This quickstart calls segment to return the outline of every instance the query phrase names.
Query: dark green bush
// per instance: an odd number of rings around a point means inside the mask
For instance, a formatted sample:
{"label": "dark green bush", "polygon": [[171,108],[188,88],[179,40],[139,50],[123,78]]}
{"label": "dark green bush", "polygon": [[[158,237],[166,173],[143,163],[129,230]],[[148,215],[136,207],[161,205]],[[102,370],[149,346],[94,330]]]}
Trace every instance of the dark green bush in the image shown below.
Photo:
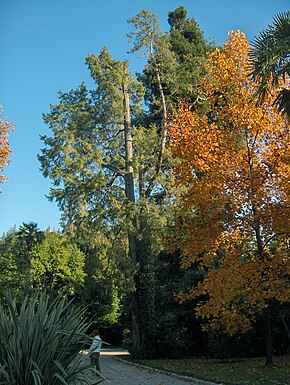
{"label": "dark green bush", "polygon": [[80,352],[89,342],[89,337],[85,334],[89,325],[83,320],[84,310],[76,307],[64,299],[54,300],[51,304],[47,295],[37,295],[30,299],[26,296],[21,304],[17,305],[9,294],[6,300],[0,307],[0,385],[48,385],[89,384],[86,372],[88,365],[84,360],[84,356]]}

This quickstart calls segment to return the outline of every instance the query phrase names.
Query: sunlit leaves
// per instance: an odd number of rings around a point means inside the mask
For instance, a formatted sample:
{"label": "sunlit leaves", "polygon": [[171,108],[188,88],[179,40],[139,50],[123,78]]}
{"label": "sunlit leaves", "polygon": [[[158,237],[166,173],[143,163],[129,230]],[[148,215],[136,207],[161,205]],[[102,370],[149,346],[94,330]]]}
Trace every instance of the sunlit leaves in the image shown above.
{"label": "sunlit leaves", "polygon": [[54,231],[45,232],[43,241],[35,246],[34,245],[32,256],[30,273],[35,285],[39,288],[45,288],[48,286],[53,290],[61,290],[64,292],[74,291],[82,285],[84,280],[85,275],[84,271],[85,257],[83,253],[75,246],[71,245],[65,237]]}
{"label": "sunlit leaves", "polygon": [[[207,73],[202,82],[202,88],[207,100],[203,106],[193,111],[181,104],[178,114],[173,117],[170,130],[171,146],[174,156],[180,160],[176,170],[178,183],[186,188],[186,192],[182,195],[182,214],[177,218],[175,246],[181,249],[183,254],[183,266],[188,267],[196,261],[208,272],[206,279],[188,293],[190,297],[202,297],[196,314],[208,320],[213,328],[225,328],[229,334],[248,330],[256,316],[272,299],[282,303],[288,300],[290,295],[288,280],[290,272],[289,263],[290,210],[289,179],[290,175],[289,150],[290,133],[286,121],[271,104],[276,95],[274,89],[261,106],[256,106],[252,98],[258,86],[248,77],[249,45],[244,35],[240,31],[230,34],[223,50],[216,50],[208,56]],[[178,298],[182,301],[189,297],[185,293],[181,293]]]}

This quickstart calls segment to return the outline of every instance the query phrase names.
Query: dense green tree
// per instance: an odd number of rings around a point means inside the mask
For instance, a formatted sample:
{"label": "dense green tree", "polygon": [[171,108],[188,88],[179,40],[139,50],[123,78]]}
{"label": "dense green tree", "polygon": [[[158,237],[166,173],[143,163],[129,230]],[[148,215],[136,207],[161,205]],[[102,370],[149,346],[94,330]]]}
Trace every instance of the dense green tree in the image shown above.
{"label": "dense green tree", "polygon": [[0,298],[4,298],[8,286],[12,292],[14,297],[19,297],[24,293],[30,294],[36,291],[43,290],[55,296],[61,293],[64,295],[74,292],[76,296],[83,284],[85,275],[84,266],[84,255],[73,243],[69,242],[67,237],[57,232],[48,230],[44,232],[40,232],[36,223],[32,227],[38,231],[41,235],[41,239],[30,246],[30,261],[27,260],[27,246],[19,235],[24,226],[20,226],[19,230],[13,228],[1,237],[0,242]]}
{"label": "dense green tree", "polygon": [[[126,294],[125,285],[132,291],[133,355],[137,357],[145,356],[154,338],[152,332],[155,319],[155,269],[157,256],[162,248],[161,237],[172,204],[169,198],[166,202],[164,197],[170,194],[171,166],[170,155],[166,148],[168,138],[167,131],[168,109],[172,111],[178,84],[178,62],[170,44],[170,37],[160,31],[157,17],[149,12],[144,10],[130,20],[131,27],[132,52],[144,52],[149,60],[144,72],[137,80],[128,72],[128,62],[113,59],[105,47],[98,56],[90,55],[85,59],[95,85],[90,90],[82,83],[78,88],[59,95],[59,103],[51,107],[50,113],[43,116],[51,131],[52,136],[42,136],[44,147],[39,157],[43,174],[54,182],[49,198],[56,201],[62,212],[62,221],[66,234],[77,243],[86,256],[86,285],[84,296],[91,306],[91,312],[101,297],[101,304],[112,308],[111,320],[115,320],[120,311],[121,299]],[[94,309],[100,319],[106,321],[101,309]],[[142,110],[144,92],[147,108]],[[106,303],[105,297],[110,298]]]}
{"label": "dense green tree", "polygon": [[24,223],[20,226],[18,231],[17,234],[20,240],[20,243],[26,247],[27,253],[27,258],[29,262],[31,259],[31,255],[32,247],[38,243],[43,239],[43,232],[38,228],[38,224],[34,222],[30,222],[28,223]]}
{"label": "dense green tree", "polygon": [[205,354],[207,345],[206,337],[206,333],[202,331],[202,324],[194,317],[193,310],[196,304],[194,300],[189,301],[180,305],[176,300],[176,294],[182,290],[186,290],[193,285],[197,284],[199,280],[203,277],[205,273],[202,269],[198,269],[194,266],[187,270],[181,268],[180,264],[181,260],[181,256],[179,252],[171,254],[164,250],[158,255],[156,270],[156,312],[155,335],[155,343],[153,346],[155,356],[162,357],[184,357],[193,355]]}
{"label": "dense green tree", "polygon": [[[43,150],[40,159],[44,175],[53,178],[55,187],[51,191],[51,198],[56,200],[63,212],[63,219],[68,233],[73,234],[81,243],[81,236],[85,228],[90,229],[91,239],[84,238],[94,244],[96,233],[101,233],[104,243],[101,239],[97,246],[98,250],[104,246],[108,252],[118,240],[119,233],[128,240],[127,248],[130,256],[128,263],[136,263],[136,229],[134,172],[131,131],[131,117],[138,113],[139,105],[141,101],[142,87],[140,83],[136,82],[128,72],[128,63],[116,60],[111,57],[108,51],[104,48],[98,56],[91,55],[87,57],[86,62],[96,86],[89,92],[83,84],[76,90],[60,95],[60,103],[51,108],[51,112],[44,117],[53,132],[53,137],[42,137],[46,146]],[[96,253],[96,246],[92,245],[87,252],[87,256],[102,256],[104,253]],[[111,281],[111,289],[117,284]],[[93,268],[91,277],[96,276]],[[116,267],[120,264],[115,260]],[[114,254],[109,257],[114,259]]]}
{"label": "dense green tree", "polygon": [[[198,84],[198,79],[203,70],[206,52],[210,47],[206,43],[198,26],[193,19],[186,19],[186,12],[183,7],[179,7],[176,11],[183,10],[184,14],[182,21],[187,27],[182,29],[178,36],[174,36],[175,28],[172,24],[170,34],[165,34],[161,32],[156,15],[144,10],[129,20],[133,31],[128,35],[133,43],[131,52],[145,54],[148,60],[142,74],[138,74],[138,79],[145,85],[145,102],[148,108],[143,119],[139,118],[139,122],[145,127],[145,131],[153,130],[156,136],[155,143],[159,143],[159,147],[153,146],[157,151],[151,162],[156,170],[150,172],[144,166],[139,169],[144,177],[143,196],[141,191],[141,209],[140,213],[139,244],[140,249],[139,258],[140,274],[142,278],[137,281],[143,288],[140,293],[146,294],[147,317],[143,312],[142,316],[145,332],[146,326],[150,329],[152,320],[156,323],[157,314],[155,309],[157,305],[155,287],[156,278],[154,271],[157,267],[157,259],[163,244],[159,241],[158,250],[152,254],[152,246],[158,239],[158,229],[154,235],[150,232],[150,226],[148,222],[148,211],[149,203],[151,213],[155,211],[154,221],[158,224],[160,214],[165,219],[159,229],[165,231],[166,227],[166,222],[170,222],[171,198],[177,191],[172,191],[172,160],[167,150],[168,137],[167,130],[168,114],[175,109],[180,98],[186,99],[190,101],[195,100],[197,96],[193,91],[193,83]],[[183,55],[178,50],[178,37],[183,40],[185,45]],[[156,340],[156,327],[154,336],[148,339],[149,330],[147,336],[149,344],[151,339]],[[157,210],[152,207],[152,198],[157,206]],[[144,350],[149,351],[153,343]],[[175,51],[172,41],[176,43]],[[190,58],[190,66],[186,66]],[[143,297],[142,303],[146,303]],[[175,12],[170,13],[175,16]],[[147,199],[142,201],[142,197]]]}
{"label": "dense green tree", "polygon": [[208,43],[204,38],[203,33],[198,24],[193,18],[187,18],[187,12],[182,5],[175,10],[168,13],[168,22],[170,26],[169,39],[171,49],[175,54],[177,62],[177,77],[176,82],[178,86],[175,90],[174,96],[175,104],[181,99],[185,100],[191,103],[196,103],[201,101],[203,95],[200,94],[199,83],[200,76],[204,73],[204,69],[206,54],[214,48],[214,42]]}
{"label": "dense green tree", "polygon": [[[290,71],[290,63],[289,59],[290,51],[290,11],[277,14],[274,18],[273,24],[259,34],[259,36],[254,39],[251,45],[251,56],[253,67],[252,76],[259,84],[258,94],[260,101],[264,100],[265,94],[269,92],[274,87],[280,89],[280,79],[288,79],[289,83]],[[278,106],[280,110],[290,117],[290,92],[289,88],[281,88],[275,102]]]}
{"label": "dense green tree", "polygon": [[66,237],[55,231],[45,231],[42,242],[35,245],[32,250],[31,267],[30,271],[31,281],[35,288],[44,290],[56,294],[60,292],[64,294],[75,293],[79,287],[83,285],[85,275],[84,270],[84,254],[75,246],[70,243]]}
{"label": "dense green tree", "polygon": [[193,18],[187,18],[187,12],[182,5],[175,10],[169,13],[168,20],[170,27],[170,31],[166,34],[161,32],[158,22],[157,16],[147,11],[143,10],[136,16],[129,20],[133,30],[129,35],[134,43],[131,53],[140,51],[148,57],[148,63],[144,68],[142,73],[138,75],[139,80],[144,84],[146,91],[145,100],[149,113],[147,116],[147,122],[161,125],[164,118],[164,113],[171,113],[181,99],[194,103],[200,102],[202,98],[198,88],[200,76],[204,73],[204,68],[206,53],[212,50],[214,45],[213,43],[207,43],[199,26]]}
{"label": "dense green tree", "polygon": [[92,226],[85,225],[75,234],[74,238],[78,246],[85,256],[85,265],[84,270],[86,274],[83,287],[76,293],[76,299],[87,307],[87,316],[95,322],[100,329],[108,328],[117,323],[122,310],[122,298],[132,289],[133,285],[132,279],[133,271],[127,255],[127,243],[126,238],[123,233],[108,227],[107,232],[99,230]]}
{"label": "dense green tree", "polygon": [[[152,86],[156,88],[155,103],[148,104],[151,114],[151,121],[150,131],[145,129],[143,132],[149,131],[154,133],[155,142],[149,151],[146,145],[138,148],[141,154],[145,152],[146,163],[139,162],[138,174],[139,178],[139,192],[138,235],[136,259],[138,266],[138,270],[135,276],[136,298],[137,307],[135,312],[140,328],[138,339],[136,339],[136,333],[133,329],[133,354],[138,357],[149,355],[154,341],[155,303],[155,275],[154,268],[157,252],[153,247],[157,236],[151,232],[158,221],[158,214],[151,218],[154,211],[154,204],[151,200],[150,196],[155,193],[156,187],[160,181],[161,168],[164,162],[167,134],[167,104],[163,84],[163,80],[167,74],[165,68],[169,68],[174,60],[165,41],[165,36],[161,33],[157,17],[148,11],[143,10],[137,15],[129,20],[133,31],[128,35],[133,43],[131,52],[142,52],[148,57],[148,67],[151,78]],[[143,121],[139,119],[137,123],[138,131],[142,133],[142,126]],[[146,168],[146,164],[151,163],[151,168]],[[151,95],[147,86],[147,97]],[[152,148],[157,152],[152,154]],[[147,222],[150,217],[152,222]],[[167,62],[163,61],[167,56]],[[143,79],[140,75],[139,80]]]}
{"label": "dense green tree", "polygon": [[167,132],[166,127],[168,97],[167,96],[176,78],[176,59],[170,48],[168,36],[161,32],[157,16],[146,10],[142,10],[135,16],[128,20],[131,26],[132,31],[128,35],[132,43],[131,53],[138,53],[144,55],[147,59],[147,64],[143,70],[143,74],[139,74],[139,80],[146,86],[146,91],[145,100],[149,109],[150,117],[149,122],[154,123],[160,126],[159,128],[161,136],[166,137]]}
{"label": "dense green tree", "polygon": [[17,236],[17,232],[16,228],[12,228],[0,238],[0,298],[4,297],[8,287],[16,296],[21,293],[24,287],[26,287],[27,277],[27,260],[22,259],[22,252],[23,246],[21,245],[19,237]]}

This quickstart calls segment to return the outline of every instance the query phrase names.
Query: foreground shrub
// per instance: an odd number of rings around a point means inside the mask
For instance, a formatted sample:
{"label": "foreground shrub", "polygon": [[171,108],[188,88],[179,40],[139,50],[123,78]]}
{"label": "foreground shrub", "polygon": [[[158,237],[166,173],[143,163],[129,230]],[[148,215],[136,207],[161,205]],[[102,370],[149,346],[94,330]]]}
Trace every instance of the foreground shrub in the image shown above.
{"label": "foreground shrub", "polygon": [[65,299],[54,300],[51,304],[47,295],[37,295],[30,299],[26,296],[21,305],[17,305],[10,294],[0,306],[0,385],[40,385],[89,384],[86,373],[88,366],[84,361],[84,356],[80,355],[80,350],[85,347],[88,342],[89,338],[85,333],[89,325],[83,319],[83,310],[74,306]]}

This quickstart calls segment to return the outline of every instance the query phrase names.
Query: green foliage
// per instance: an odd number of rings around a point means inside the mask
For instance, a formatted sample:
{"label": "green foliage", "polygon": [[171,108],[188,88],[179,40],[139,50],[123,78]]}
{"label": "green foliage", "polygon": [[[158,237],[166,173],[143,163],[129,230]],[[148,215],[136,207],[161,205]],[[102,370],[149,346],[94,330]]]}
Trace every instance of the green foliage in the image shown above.
{"label": "green foliage", "polygon": [[53,180],[54,188],[51,190],[50,199],[55,199],[60,208],[63,212],[63,222],[69,216],[71,221],[76,217],[81,217],[86,216],[87,211],[93,211],[103,213],[100,196],[96,197],[95,186],[99,186],[100,190],[104,190],[107,183],[107,177],[102,172],[101,167],[102,159],[105,155],[98,146],[98,135],[103,133],[95,127],[102,124],[95,117],[95,110],[90,104],[92,97],[88,92],[85,86],[81,85],[79,88],[68,93],[62,93],[59,95],[60,101],[59,105],[52,106],[50,114],[44,115],[44,120],[50,127],[53,131],[53,137],[42,137],[45,146],[39,159],[41,163],[44,176],[50,176]]}
{"label": "green foliage", "polygon": [[44,235],[43,241],[35,246],[32,251],[31,267],[30,272],[32,282],[37,289],[43,289],[57,292],[61,291],[66,293],[75,292],[83,284],[85,275],[84,270],[85,256],[77,247],[69,243],[68,239],[55,231],[46,231]]}
{"label": "green foliage", "polygon": [[[79,240],[83,243],[88,242],[83,248],[86,256],[85,269],[86,274],[84,286],[78,294],[80,302],[87,306],[87,316],[93,320],[102,329],[117,322],[121,312],[121,300],[123,296],[128,290],[132,289],[132,283],[126,278],[127,274],[131,278],[132,272],[129,273],[128,260],[123,235],[114,242],[113,238],[107,239],[99,230],[92,234],[88,233]],[[92,242],[93,238],[94,244]]]}
{"label": "green foliage", "polygon": [[67,235],[78,245],[86,257],[85,269],[87,275],[84,290],[77,294],[89,305],[89,315],[102,326],[116,322],[120,312],[120,302],[128,287],[132,290],[132,268],[128,256],[128,231],[132,231],[135,209],[126,199],[124,177],[126,172],[124,132],[125,107],[124,102],[124,86],[126,85],[130,98],[131,112],[134,117],[139,112],[142,95],[142,85],[134,80],[128,72],[128,63],[113,59],[106,48],[103,48],[98,56],[88,55],[86,62],[94,82],[94,88],[89,90],[83,85],[76,90],[60,94],[60,104],[51,107],[50,113],[45,115],[44,119],[49,125],[52,131],[52,137],[42,137],[45,147],[39,157],[44,175],[50,177],[54,184],[50,197],[56,201],[62,211],[63,224]]}
{"label": "green foliage", "polygon": [[138,80],[142,82],[145,87],[145,102],[149,111],[145,119],[143,118],[143,124],[154,123],[160,134],[160,126],[164,125],[164,120],[167,106],[170,101],[169,95],[176,83],[176,60],[174,55],[170,48],[169,38],[161,30],[159,24],[158,17],[147,10],[143,10],[134,17],[128,20],[131,26],[132,32],[127,35],[132,42],[132,48],[130,52],[134,53],[141,52],[149,59],[143,70],[143,74],[138,74]]}
{"label": "green foliage", "polygon": [[8,286],[15,297],[19,297],[23,293],[31,293],[35,291],[44,290],[48,292],[52,295],[57,295],[61,292],[65,294],[78,291],[83,284],[85,275],[84,268],[85,258],[83,253],[64,236],[57,232],[48,230],[44,232],[40,232],[41,236],[38,241],[23,241],[22,234],[19,230],[13,229],[4,234],[0,240],[0,298],[4,298]]}
{"label": "green foliage", "polygon": [[[268,26],[268,28],[260,32],[259,36],[254,39],[251,45],[252,73],[253,78],[258,81],[259,85],[258,95],[260,100],[264,99],[265,94],[269,92],[270,87],[279,87],[279,79],[283,78],[284,79],[290,76],[290,63],[289,59],[290,49],[290,11],[278,13],[273,20],[273,24]],[[276,104],[280,110],[290,116],[290,93],[289,89],[283,88],[280,92],[276,100]]]}
{"label": "green foliage", "polygon": [[[162,246],[161,237],[173,206],[172,201],[172,162],[170,152],[166,149],[167,139],[167,111],[173,111],[180,97],[188,98],[188,94],[183,94],[184,86],[180,87],[181,79],[186,78],[193,84],[190,72],[194,68],[199,74],[200,56],[204,57],[207,47],[196,23],[192,21],[185,21],[185,29],[179,31],[185,42],[183,57],[188,53],[192,59],[191,67],[181,69],[181,62],[172,48],[171,35],[162,33],[157,16],[145,10],[129,20],[132,30],[129,36],[132,42],[131,53],[144,52],[149,61],[137,79],[128,72],[129,62],[113,59],[105,47],[98,55],[88,55],[86,62],[94,83],[91,89],[82,83],[78,88],[59,94],[59,103],[50,107],[50,113],[44,115],[44,121],[51,129],[51,136],[41,136],[44,146],[39,157],[43,175],[52,179],[53,186],[50,192],[50,199],[55,200],[62,212],[62,224],[69,239],[75,243],[85,255],[85,286],[76,296],[89,305],[89,315],[101,325],[116,323],[122,309],[122,301],[130,293],[138,303],[138,313],[136,317],[142,327],[140,340],[143,348],[150,347],[155,319],[155,276],[156,260]],[[132,142],[127,137],[132,136],[134,154],[128,162],[128,148],[124,145]],[[130,186],[131,196],[128,200],[129,174],[134,176],[134,186]],[[136,244],[136,256],[132,257],[132,238]],[[147,108],[143,110],[144,100]],[[128,171],[129,162],[132,171]]]}
{"label": "green foliage", "polygon": [[24,223],[20,226],[18,231],[17,234],[22,244],[26,244],[28,251],[31,251],[33,245],[34,245],[40,242],[43,238],[43,232],[38,228],[38,224],[34,222],[30,222],[28,223]]}
{"label": "green foliage", "polygon": [[187,12],[183,6],[179,6],[179,7],[174,10],[175,11],[170,11],[168,14],[168,22],[171,28],[177,28],[175,29],[180,30],[183,28],[186,21],[187,16]]}
{"label": "green foliage", "polygon": [[67,93],[59,93],[59,104],[51,107],[50,113],[44,115],[44,120],[49,126],[52,132],[52,137],[42,136],[45,145],[39,158],[44,176],[52,178],[54,186],[51,190],[50,199],[56,201],[63,214],[63,222],[64,226],[71,224],[75,226],[80,226],[82,222],[90,222],[90,226],[96,224],[100,227],[117,222],[122,208],[119,203],[125,200],[123,179],[119,178],[125,172],[124,149],[124,119],[123,84],[127,83],[132,105],[131,111],[138,114],[142,93],[142,86],[131,77],[127,72],[128,63],[113,59],[105,47],[98,56],[90,55],[85,59],[95,83],[95,88],[90,90],[83,84],[78,88]]}
{"label": "green foliage", "polygon": [[187,18],[187,12],[182,5],[175,10],[168,13],[168,21],[171,27],[169,33],[171,49],[175,54],[177,62],[177,75],[176,82],[178,86],[174,95],[175,103],[181,99],[186,100],[191,103],[195,103],[201,99],[202,97],[199,90],[199,79],[204,72],[206,53],[210,51],[214,48],[214,44],[206,42],[204,38],[203,33],[196,21],[192,18]]}
{"label": "green foliage", "polygon": [[89,325],[83,321],[84,310],[75,307],[63,299],[55,301],[49,305],[49,299],[46,295],[34,296],[30,301],[27,296],[23,300],[21,305],[17,305],[9,293],[6,301],[1,305],[0,316],[0,380],[2,385],[33,385],[48,384],[52,385],[69,384],[89,384],[85,370],[88,366],[84,362],[84,358],[79,351],[88,344],[89,338],[85,333]]}
{"label": "green foliage", "polygon": [[186,303],[180,304],[176,301],[175,296],[180,290],[185,290],[199,281],[204,276],[205,272],[193,266],[191,269],[185,270],[180,267],[181,256],[178,253],[170,254],[164,251],[159,254],[156,269],[156,317],[155,332],[154,357],[190,357],[192,354],[197,355],[204,354],[206,350],[206,335],[202,330],[200,322],[195,319],[193,309],[195,305],[195,301],[190,301]]}
{"label": "green foliage", "polygon": [[204,73],[204,68],[206,53],[212,50],[215,44],[207,43],[199,26],[193,18],[187,18],[187,12],[182,5],[175,10],[169,13],[168,20],[170,27],[170,31],[166,34],[162,33],[156,16],[147,11],[142,11],[136,16],[128,20],[132,27],[132,32],[128,34],[133,44],[132,52],[144,52],[148,58],[148,62],[145,66],[142,73],[138,75],[138,79],[145,85],[145,102],[149,112],[143,122],[147,126],[153,123],[160,127],[163,119],[163,109],[162,100],[160,93],[160,80],[162,86],[164,95],[166,102],[167,112],[172,112],[176,107],[180,100],[187,100],[192,103],[200,102],[202,98],[198,90],[200,76]]}
{"label": "green foliage", "polygon": [[272,25],[269,25],[267,29],[260,32],[259,36],[254,39],[252,43],[252,49],[251,56],[253,60],[254,68],[253,76],[258,80],[263,80],[261,85],[266,86],[268,81],[271,80],[271,85],[276,87],[280,76],[290,75],[290,63],[287,59],[289,55],[290,49],[289,36],[290,38],[290,11],[287,12],[280,13],[275,16]]}
{"label": "green foliage", "polygon": [[22,243],[20,238],[16,229],[12,228],[0,238],[0,298],[4,297],[8,287],[14,294],[16,296],[20,295],[29,285],[28,281],[29,281],[28,273],[29,269],[29,262],[27,258],[27,247]]}
{"label": "green foliage", "polygon": [[159,37],[163,35],[160,28],[158,17],[154,14],[147,10],[142,9],[136,16],[134,16],[127,21],[131,24],[132,30],[127,35],[133,43],[133,45],[130,52],[134,53],[145,49],[145,55],[149,56],[152,52],[154,43]]}
{"label": "green foliage", "polygon": [[167,107],[170,111],[172,108],[173,99],[176,103],[175,96],[173,97],[178,87],[178,79],[176,63],[176,58],[170,47],[169,37],[167,35],[163,35],[155,39],[152,43],[152,52],[149,57],[148,62],[145,66],[142,73],[138,75],[138,80],[144,84],[146,92],[145,93],[145,102],[149,112],[143,122],[147,127],[149,122],[150,123],[157,126],[159,132],[163,121],[163,112],[162,99],[160,96],[160,86],[159,82],[161,81]]}
{"label": "green foliage", "polygon": [[204,40],[203,33],[197,23],[194,19],[187,19],[187,12],[182,5],[174,11],[168,13],[168,21],[171,27],[170,32],[171,42],[173,51],[176,53],[179,63],[183,63],[191,57],[198,56],[205,56],[206,52],[209,48]]}

